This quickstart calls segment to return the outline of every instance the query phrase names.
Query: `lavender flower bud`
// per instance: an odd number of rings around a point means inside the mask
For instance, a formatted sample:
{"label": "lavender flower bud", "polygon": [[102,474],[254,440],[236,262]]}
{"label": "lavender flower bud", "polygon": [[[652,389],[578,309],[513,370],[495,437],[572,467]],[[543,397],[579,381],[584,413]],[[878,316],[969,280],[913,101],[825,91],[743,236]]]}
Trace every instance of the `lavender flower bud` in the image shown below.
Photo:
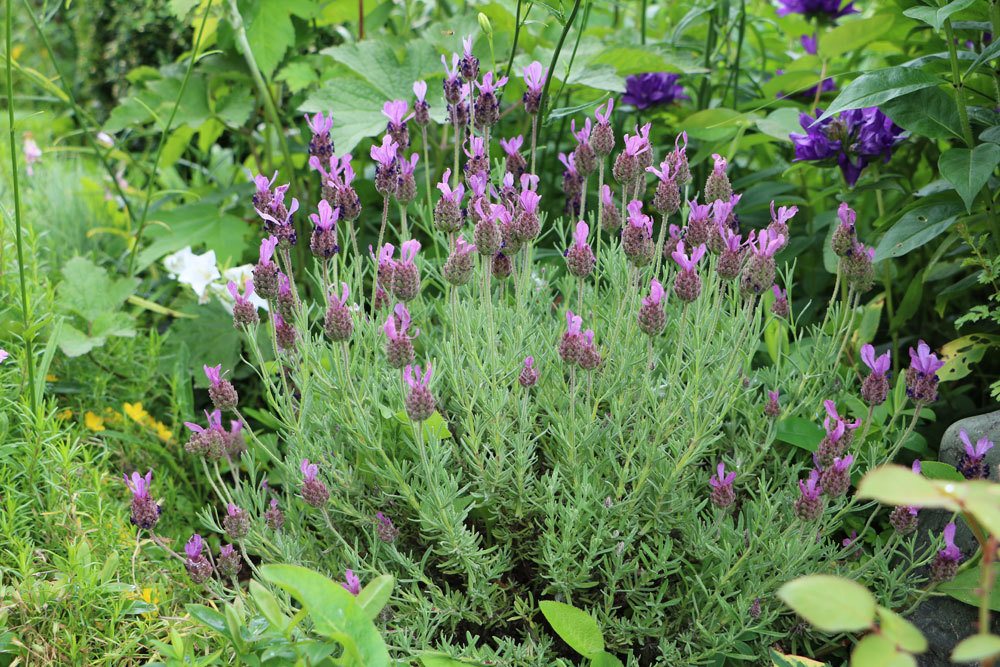
{"label": "lavender flower bud", "polygon": [[513,273],[513,264],[511,258],[503,252],[497,252],[493,257],[491,263],[491,270],[493,276],[500,280],[505,280]]}
{"label": "lavender flower bud", "polygon": [[717,154],[713,154],[713,158],[715,162],[712,172],[708,175],[704,190],[704,194],[706,201],[710,202],[715,201],[729,201],[733,194],[732,186],[726,173],[727,161],[721,156]]}
{"label": "lavender flower bud", "polygon": [[275,338],[279,349],[283,351],[292,351],[296,348],[297,334],[294,326],[284,320],[280,314],[276,313],[272,316],[275,328]]}
{"label": "lavender flower bud", "polygon": [[456,240],[455,249],[447,259],[442,269],[442,275],[449,284],[456,286],[462,286],[468,283],[472,276],[473,270],[473,264],[472,253],[476,251],[476,245],[468,244],[460,235]]}
{"label": "lavender flower bud", "polygon": [[534,368],[534,358],[531,356],[527,356],[524,361],[523,366],[518,378],[519,383],[522,387],[527,388],[533,387],[538,381],[538,374],[537,369]]}
{"label": "lavender flower bud", "polygon": [[564,254],[566,258],[568,272],[575,277],[582,278],[587,276],[593,271],[595,263],[595,256],[588,242],[589,226],[584,221],[578,221],[573,237],[575,241]]}
{"label": "lavender flower bud", "polygon": [[377,512],[376,517],[377,524],[376,527],[376,533],[380,540],[386,543],[392,543],[397,539],[399,532],[390,518],[381,512]]}
{"label": "lavender flower bud", "polygon": [[956,527],[954,523],[950,523],[944,528],[943,535],[946,547],[939,551],[931,566],[931,580],[938,582],[953,579],[957,571],[958,566],[964,557],[954,542]]}
{"label": "lavender flower bud", "polygon": [[346,283],[342,283],[342,293],[339,299],[332,292],[328,297],[328,306],[324,318],[324,330],[328,338],[335,342],[343,342],[349,340],[353,332],[353,318],[347,303],[349,295],[349,288]]}
{"label": "lavender flower bud", "polygon": [[194,534],[186,544],[184,548],[187,557],[185,561],[185,565],[190,577],[194,583],[202,583],[210,578],[213,573],[213,567],[206,557],[202,554],[204,543],[200,535]]}
{"label": "lavender flower bud", "polygon": [[819,484],[820,472],[812,469],[807,480],[798,482],[801,494],[794,504],[794,513],[801,521],[815,521],[822,515],[824,504],[822,497],[823,490]]}
{"label": "lavender flower bud", "polygon": [[221,576],[230,579],[236,578],[242,568],[242,557],[232,544],[228,544],[223,546],[216,560],[216,565]]}
{"label": "lavender flower bud", "polygon": [[209,390],[209,396],[215,408],[221,411],[234,410],[238,403],[238,394],[232,383],[222,377],[221,365],[211,367],[204,364],[203,369],[205,374],[210,383]]}
{"label": "lavender flower bud", "polygon": [[271,529],[278,532],[283,526],[285,521],[285,517],[283,513],[279,508],[277,499],[271,499],[269,507],[264,514],[265,524]]}
{"label": "lavender flower bud", "polygon": [[821,477],[821,485],[824,493],[831,498],[836,498],[845,494],[850,486],[850,466],[853,461],[853,455],[848,455],[842,458],[836,457],[833,461],[831,465],[822,470]]}
{"label": "lavender flower bud", "polygon": [[918,523],[917,517],[918,515],[918,508],[910,506],[898,506],[891,512],[889,520],[893,528],[901,535],[907,535],[916,530]]}
{"label": "lavender flower bud", "polygon": [[714,505],[721,509],[725,509],[731,506],[735,501],[735,492],[733,487],[733,483],[736,477],[736,472],[725,473],[725,463],[719,462],[716,475],[710,478],[709,483],[712,489],[711,494],[711,500]]}
{"label": "lavender flower bud", "polygon": [[223,528],[230,539],[234,541],[238,540],[244,537],[248,534],[250,526],[250,518],[246,511],[232,503],[227,503],[227,514],[223,517],[222,524]]}
{"label": "lavender flower bud", "polygon": [[639,329],[649,336],[658,336],[665,330],[666,317],[662,302],[665,293],[661,284],[654,277],[650,285],[650,295],[644,298],[638,314]]}
{"label": "lavender flower bud", "polygon": [[918,405],[925,405],[937,401],[937,388],[939,380],[937,372],[944,364],[931,351],[929,346],[921,339],[916,350],[912,346],[909,350],[911,362],[905,377],[908,396]]}
{"label": "lavender flower bud", "polygon": [[766,416],[773,418],[780,416],[781,410],[779,399],[779,391],[768,391],[768,401],[764,408],[764,412]]}
{"label": "lavender flower bud", "polygon": [[958,466],[958,470],[969,480],[984,479],[988,477],[989,471],[985,459],[988,452],[994,447],[994,443],[984,436],[973,444],[966,430],[961,428],[959,436],[964,445],[964,452]]}
{"label": "lavender flower bud", "polygon": [[787,293],[776,285],[772,285],[772,289],[775,299],[771,308],[771,312],[778,317],[787,318],[789,315],[789,307],[787,299]]}
{"label": "lavender flower bud", "polygon": [[330,494],[328,488],[318,477],[318,465],[310,463],[308,459],[303,459],[300,465],[300,470],[303,476],[302,488],[300,492],[303,499],[307,504],[313,507],[321,507],[325,505],[329,499]]}
{"label": "lavender flower bud", "polygon": [[162,509],[153,499],[149,493],[152,475],[152,470],[148,470],[145,477],[134,471],[131,476],[123,475],[126,486],[132,494],[130,519],[131,523],[141,529],[151,530],[158,521]]}
{"label": "lavender flower bud", "polygon": [[411,421],[418,423],[427,419],[435,412],[435,399],[429,388],[432,369],[428,363],[422,377],[420,366],[408,365],[404,371],[404,380],[409,387],[409,391],[405,398],[405,409]]}

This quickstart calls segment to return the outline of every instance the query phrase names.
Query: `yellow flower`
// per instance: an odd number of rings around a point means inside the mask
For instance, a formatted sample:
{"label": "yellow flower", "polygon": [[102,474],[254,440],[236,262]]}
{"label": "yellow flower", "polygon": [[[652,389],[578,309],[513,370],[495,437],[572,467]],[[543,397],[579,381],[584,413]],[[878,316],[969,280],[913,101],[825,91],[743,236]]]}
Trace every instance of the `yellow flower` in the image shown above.
{"label": "yellow flower", "polygon": [[45,378],[47,382],[55,382],[59,379],[55,374],[49,373],[48,375],[47,373],[46,378]]}
{"label": "yellow flower", "polygon": [[152,427],[157,431],[157,436],[164,442],[169,442],[172,436],[172,430],[162,423],[155,420]]}
{"label": "yellow flower", "polygon": [[142,589],[141,595],[141,599],[148,603],[153,604],[157,604],[160,600],[158,591],[154,588],[146,587]]}
{"label": "yellow flower", "polygon": [[86,411],[84,419],[86,428],[92,431],[98,432],[106,430],[104,424],[104,419],[90,411]]}
{"label": "yellow flower", "polygon": [[73,417],[73,411],[70,409],[65,409],[56,414],[56,418],[61,421],[64,421]]}
{"label": "yellow flower", "polygon": [[135,403],[129,403],[125,402],[123,407],[125,414],[134,421],[143,425],[149,416],[147,412],[143,407],[141,402]]}

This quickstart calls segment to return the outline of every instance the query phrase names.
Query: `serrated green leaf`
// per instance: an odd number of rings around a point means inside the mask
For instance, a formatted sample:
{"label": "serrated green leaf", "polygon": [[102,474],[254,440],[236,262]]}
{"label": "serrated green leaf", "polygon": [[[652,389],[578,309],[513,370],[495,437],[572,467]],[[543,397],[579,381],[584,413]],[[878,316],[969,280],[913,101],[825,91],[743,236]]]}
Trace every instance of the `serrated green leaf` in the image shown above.
{"label": "serrated green leaf", "polygon": [[106,313],[119,310],[124,302],[135,290],[138,285],[138,279],[120,278],[112,278],[105,269],[82,257],[75,257],[67,262],[62,271],[63,279],[57,287],[57,302],[64,311],[78,314],[86,320],[91,321]]}
{"label": "serrated green leaf", "polygon": [[922,89],[940,85],[943,81],[935,75],[916,69],[901,67],[891,67],[863,74],[846,87],[821,116],[820,120],[827,118],[839,112],[852,109],[876,106],[895,98]]}
{"label": "serrated green leaf", "polygon": [[285,0],[240,0],[239,7],[246,31],[247,39],[257,65],[265,79],[269,80],[289,48],[295,42],[295,30],[291,18],[291,8]]}
{"label": "serrated green leaf", "polygon": [[203,245],[209,250],[214,250],[219,264],[239,264],[247,247],[246,237],[251,227],[244,221],[230,214],[221,212],[216,204],[192,204],[150,214],[150,220],[156,225],[150,225],[146,236],[153,242],[140,252],[137,259],[137,268],[141,270],[168,254],[188,246],[198,248]]}
{"label": "serrated green leaf", "polygon": [[316,90],[311,93],[300,107],[300,111],[312,113],[321,112],[333,114],[334,122],[331,132],[338,153],[351,152],[364,138],[376,136],[385,130],[385,119],[381,114],[382,107],[387,97],[366,80],[342,77],[327,80]]}
{"label": "serrated green leaf", "polygon": [[1000,162],[1000,146],[990,143],[984,143],[971,150],[964,148],[952,148],[941,155],[938,164],[942,176],[952,184],[965,204],[966,210],[970,212],[976,197]]}
{"label": "serrated green leaf", "polygon": [[870,627],[875,619],[876,606],[874,596],[863,586],[852,580],[829,575],[811,575],[796,579],[785,584],[778,590],[778,597],[813,626],[822,631],[830,633],[859,631]]}
{"label": "serrated green leaf", "polygon": [[575,651],[585,657],[589,658],[604,651],[605,646],[603,635],[594,617],[584,611],[564,603],[553,601],[540,601],[539,606],[544,616],[558,636]]}

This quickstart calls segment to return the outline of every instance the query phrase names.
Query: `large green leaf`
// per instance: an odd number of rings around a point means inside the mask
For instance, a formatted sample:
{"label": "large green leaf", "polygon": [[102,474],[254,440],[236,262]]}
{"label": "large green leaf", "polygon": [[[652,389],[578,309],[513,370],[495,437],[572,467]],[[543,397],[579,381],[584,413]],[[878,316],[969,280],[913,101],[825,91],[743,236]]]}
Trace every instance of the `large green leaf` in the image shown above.
{"label": "large green leaf", "polygon": [[57,287],[57,304],[65,311],[77,314],[90,323],[107,313],[118,311],[126,299],[131,296],[139,283],[138,279],[111,277],[105,269],[82,257],[75,257],[67,262],[62,270],[63,279]]}
{"label": "large green leaf", "polygon": [[993,657],[1000,656],[1000,637],[992,634],[978,634],[965,638],[953,649],[952,658],[953,662],[976,662],[985,660]]}
{"label": "large green leaf", "polygon": [[852,109],[876,106],[895,98],[922,89],[940,85],[943,81],[935,75],[916,69],[901,67],[892,67],[863,74],[846,87],[831,104],[820,119],[827,118],[838,112]]}
{"label": "large green leaf", "polygon": [[300,602],[308,611],[317,632],[341,643],[345,649],[345,657],[350,656],[363,667],[384,667],[390,663],[390,657],[385,644],[377,629],[355,598],[338,583],[316,572],[299,565],[265,565],[260,570],[263,578],[285,590]]}
{"label": "large green leaf", "polygon": [[787,417],[778,422],[776,439],[801,448],[809,452],[815,452],[824,435],[824,430],[813,421],[808,419],[797,417]]}
{"label": "large green leaf", "polygon": [[894,643],[888,638],[879,634],[868,634],[855,647],[851,656],[851,667],[916,667],[916,661],[912,656],[898,651]]}
{"label": "large green leaf", "polygon": [[387,98],[367,80],[343,77],[326,80],[323,85],[311,93],[300,108],[301,111],[313,113],[317,112],[332,113],[335,120],[331,133],[338,153],[352,152],[362,139],[376,136],[385,130],[386,120],[381,113],[382,106]]}
{"label": "large green leaf", "polygon": [[[405,51],[398,55],[389,40],[367,40],[323,49],[321,52],[344,65],[369,82],[382,98],[377,107],[380,111],[382,102],[394,99],[412,100],[412,82],[442,72],[439,57],[426,41],[414,41],[407,44]],[[352,92],[349,87],[337,92],[347,94]]]}
{"label": "large green leaf", "polygon": [[364,610],[368,617],[374,620],[389,601],[395,581],[393,575],[381,575],[371,581],[362,589],[357,597],[357,602]]}
{"label": "large green leaf", "polygon": [[544,616],[558,636],[575,651],[585,657],[590,658],[604,651],[604,638],[595,618],[586,612],[564,603],[553,601],[540,601],[539,606]]}
{"label": "large green leaf", "polygon": [[269,80],[286,53],[295,40],[295,30],[291,18],[291,8],[286,0],[240,0],[238,4],[245,27],[248,42],[258,67],[265,78]]}
{"label": "large green leaf", "polygon": [[[981,602],[980,590],[982,577],[981,565],[976,567],[964,570],[951,580],[940,584],[939,590],[955,599],[977,608]],[[992,611],[1000,612],[1000,587],[994,586],[990,597],[989,606]],[[1000,577],[1000,564],[993,563],[994,577]]]}
{"label": "large green leaf", "polygon": [[849,21],[821,35],[819,44],[818,53],[828,59],[856,50],[878,39],[892,28],[895,16],[891,14],[880,14],[869,18]]}
{"label": "large green leaf", "polygon": [[877,610],[880,629],[883,635],[892,640],[896,646],[910,653],[924,653],[927,649],[927,641],[918,628],[897,613],[889,609],[879,606]]}
{"label": "large green leaf", "polygon": [[886,102],[881,106],[881,110],[899,126],[911,132],[934,139],[962,139],[960,120],[954,98],[939,87],[928,87]]}
{"label": "large green leaf", "polygon": [[778,597],[813,626],[821,631],[830,633],[859,631],[871,627],[875,619],[876,605],[874,597],[865,587],[852,580],[830,575],[810,575],[793,580],[783,585],[778,592]]}
{"label": "large green leaf", "polygon": [[881,239],[876,247],[875,262],[902,256],[927,243],[950,228],[955,222],[963,209],[958,203],[945,201],[922,205],[905,213]]}
{"label": "large green leaf", "polygon": [[957,511],[961,508],[955,499],[945,487],[954,487],[952,482],[934,482],[915,473],[909,468],[897,465],[885,465],[868,472],[859,482],[856,496],[860,499],[874,499],[890,505],[941,508]]}
{"label": "large green leaf", "polygon": [[966,206],[966,210],[970,211],[976,197],[1000,162],[1000,144],[984,143],[971,150],[964,148],[953,148],[940,155],[938,166],[943,177],[953,185]]}
{"label": "large green leaf", "polygon": [[935,6],[924,6],[914,7],[904,10],[903,14],[908,17],[921,21],[929,25],[936,31],[940,31],[944,23],[949,17],[958,12],[975,4],[978,0],[955,0],[939,8]]}
{"label": "large green leaf", "polygon": [[137,264],[139,271],[168,254],[188,246],[197,248],[203,245],[209,250],[214,250],[219,264],[239,264],[247,247],[246,237],[251,227],[242,219],[221,211],[216,204],[190,204],[166,211],[151,214],[150,219],[154,224],[150,226],[146,236],[153,242],[139,253]]}

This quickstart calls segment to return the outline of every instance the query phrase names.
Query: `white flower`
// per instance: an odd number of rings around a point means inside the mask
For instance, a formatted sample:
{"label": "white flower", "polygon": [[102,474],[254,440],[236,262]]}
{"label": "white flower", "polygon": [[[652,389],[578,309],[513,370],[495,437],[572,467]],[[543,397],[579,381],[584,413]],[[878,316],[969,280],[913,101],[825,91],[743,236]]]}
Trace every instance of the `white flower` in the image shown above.
{"label": "white flower", "polygon": [[100,144],[105,147],[110,148],[114,146],[114,140],[112,136],[105,132],[101,131],[96,136],[96,141]]}
{"label": "white flower", "polygon": [[8,352],[4,349],[0,348],[0,364],[2,364],[9,356],[9,352]]}
{"label": "white flower", "polygon": [[181,283],[190,286],[199,298],[199,304],[205,304],[208,299],[208,286],[221,277],[217,267],[216,254],[212,250],[200,255],[195,255],[189,246],[164,258],[163,263],[168,272]]}

